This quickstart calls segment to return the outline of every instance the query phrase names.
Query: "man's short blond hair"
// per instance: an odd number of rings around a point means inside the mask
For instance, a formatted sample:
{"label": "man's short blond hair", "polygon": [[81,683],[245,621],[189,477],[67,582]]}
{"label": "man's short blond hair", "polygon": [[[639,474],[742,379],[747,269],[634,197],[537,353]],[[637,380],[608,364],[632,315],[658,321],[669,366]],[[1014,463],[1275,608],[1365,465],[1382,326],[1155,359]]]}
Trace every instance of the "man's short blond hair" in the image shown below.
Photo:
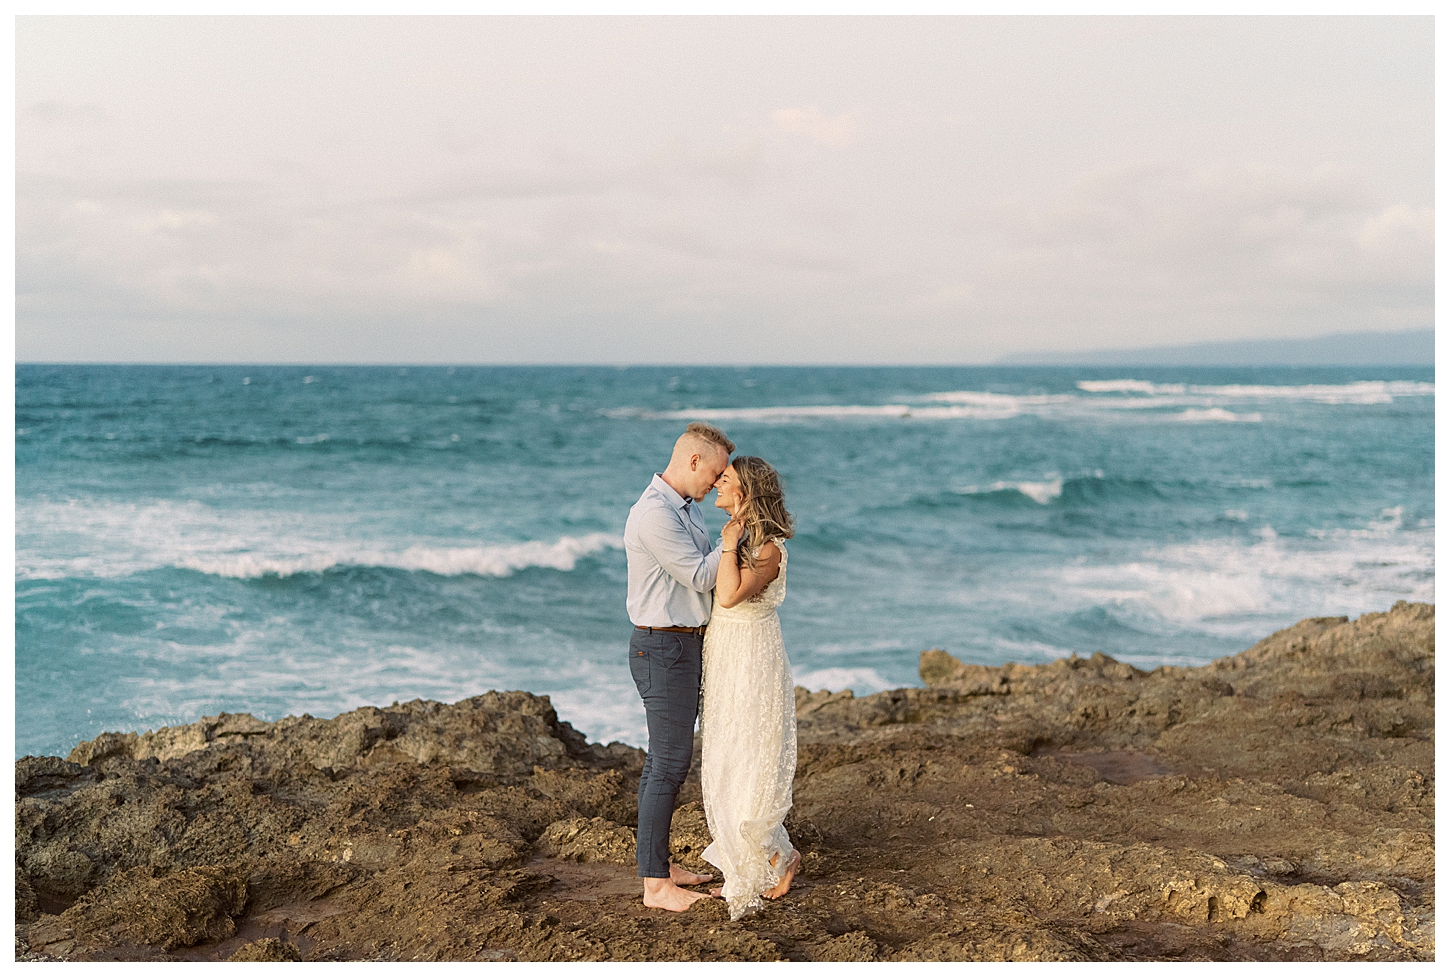
{"label": "man's short blond hair", "polygon": [[722,447],[728,455],[734,452],[735,445],[718,427],[702,422],[692,422],[687,426],[685,434],[691,436],[696,440]]}

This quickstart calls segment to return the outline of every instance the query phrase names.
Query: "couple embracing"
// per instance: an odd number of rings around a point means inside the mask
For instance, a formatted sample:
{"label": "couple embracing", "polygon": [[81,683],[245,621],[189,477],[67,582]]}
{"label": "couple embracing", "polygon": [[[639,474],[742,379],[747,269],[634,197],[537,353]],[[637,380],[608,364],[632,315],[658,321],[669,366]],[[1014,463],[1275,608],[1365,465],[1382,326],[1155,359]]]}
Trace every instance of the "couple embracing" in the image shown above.
{"label": "couple embracing", "polygon": [[[711,424],[691,423],[676,442],[667,469],[655,475],[629,514],[624,535],[628,566],[628,611],[633,626],[629,647],[630,670],[646,709],[649,743],[638,791],[637,861],[647,907],[681,911],[705,894],[681,887],[713,881],[669,863],[669,831],[676,798],[692,763],[695,722],[701,720],[703,801],[712,842],[702,856],[722,871],[724,884],[710,893],[726,900],[732,920],[787,892],[801,862],[782,824],[791,806],[796,757],[794,685],[775,610],[784,598],[787,555],[783,541],[793,534],[776,470],[752,455],[729,458],[735,444]],[[718,544],[712,546],[698,503],[714,488],[717,506],[731,514]]]}

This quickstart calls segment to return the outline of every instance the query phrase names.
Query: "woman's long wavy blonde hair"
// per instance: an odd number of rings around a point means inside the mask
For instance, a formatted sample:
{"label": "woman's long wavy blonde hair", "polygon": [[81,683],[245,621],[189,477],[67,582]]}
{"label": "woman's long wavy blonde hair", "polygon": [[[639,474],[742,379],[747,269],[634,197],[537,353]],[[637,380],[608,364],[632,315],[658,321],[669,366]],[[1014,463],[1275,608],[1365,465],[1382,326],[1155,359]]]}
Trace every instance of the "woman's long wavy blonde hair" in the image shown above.
{"label": "woman's long wavy blonde hair", "polygon": [[738,456],[730,462],[738,478],[743,498],[736,515],[744,525],[737,549],[740,564],[753,570],[757,562],[759,549],[771,538],[791,538],[793,534],[793,518],[784,506],[783,493],[778,473],[769,463],[756,456]]}

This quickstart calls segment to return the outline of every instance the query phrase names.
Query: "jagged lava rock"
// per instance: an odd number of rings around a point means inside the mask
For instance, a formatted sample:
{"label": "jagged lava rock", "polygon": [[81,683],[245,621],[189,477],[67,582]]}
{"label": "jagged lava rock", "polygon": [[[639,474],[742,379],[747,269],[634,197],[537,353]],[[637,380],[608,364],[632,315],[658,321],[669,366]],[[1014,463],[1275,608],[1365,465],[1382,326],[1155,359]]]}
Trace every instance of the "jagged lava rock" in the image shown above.
{"label": "jagged lava rock", "polygon": [[[868,695],[796,689],[800,757],[788,829],[805,858],[790,895],[735,923],[710,900],[679,916],[644,910],[632,865],[635,794],[643,753],[629,746],[592,744],[556,716],[546,697],[495,692],[449,705],[420,701],[356,710],[329,720],[224,715],[144,734],[103,734],[63,758],[28,757],[16,762],[17,957],[22,959],[375,960],[1433,960],[1434,608],[1402,602],[1385,614],[1309,619],[1205,667],[1141,669],[1099,653],[1040,665],[971,666],[936,648],[921,656],[922,687]],[[710,872],[698,855],[709,842],[696,767],[680,794],[671,847],[679,864]]]}

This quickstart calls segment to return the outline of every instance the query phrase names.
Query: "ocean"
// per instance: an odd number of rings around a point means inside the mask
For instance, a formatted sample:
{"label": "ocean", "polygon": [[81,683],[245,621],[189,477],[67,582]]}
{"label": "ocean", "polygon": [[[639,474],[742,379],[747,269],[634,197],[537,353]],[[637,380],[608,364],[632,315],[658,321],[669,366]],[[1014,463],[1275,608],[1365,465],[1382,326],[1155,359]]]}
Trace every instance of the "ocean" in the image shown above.
{"label": "ocean", "polygon": [[[910,368],[86,366],[18,365],[16,373],[16,754],[60,754],[105,730],[147,730],[221,712],[320,716],[420,697],[450,702],[494,688],[548,693],[560,715],[595,740],[645,744],[643,712],[627,671],[623,528],[627,512],[690,419],[708,420],[780,470],[796,522],[781,629],[800,685],[865,693],[917,684],[918,653],[936,646],[969,663],[1038,662],[1101,651],[1140,666],[1203,664],[1308,616],[1384,611],[1398,599],[1434,600],[1432,368]],[[716,533],[725,520],[709,496],[705,515]]]}

